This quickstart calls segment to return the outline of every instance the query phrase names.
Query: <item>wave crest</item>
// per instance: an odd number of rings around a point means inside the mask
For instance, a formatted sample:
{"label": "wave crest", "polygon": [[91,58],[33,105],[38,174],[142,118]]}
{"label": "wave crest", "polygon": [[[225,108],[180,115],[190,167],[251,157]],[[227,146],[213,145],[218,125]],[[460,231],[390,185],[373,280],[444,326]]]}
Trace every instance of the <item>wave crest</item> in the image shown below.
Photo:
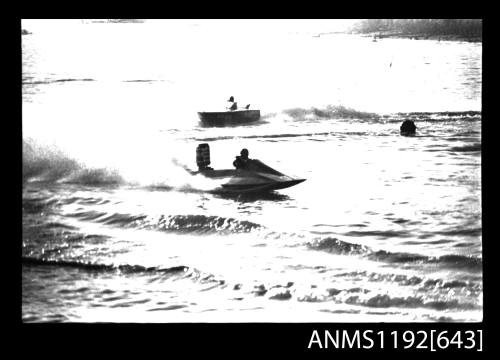
{"label": "wave crest", "polygon": [[225,234],[240,233],[244,233],[263,228],[261,225],[249,221],[217,216],[195,215],[162,215],[155,217],[150,217],[141,214],[137,215],[115,213],[111,214],[102,212],[89,211],[84,211],[71,214],[69,216],[115,226],[152,230],[167,231],[185,233],[196,233],[200,234],[213,233]]}
{"label": "wave crest", "polygon": [[101,272],[106,271],[117,271],[130,274],[139,273],[171,273],[171,274],[188,272],[189,268],[185,266],[177,266],[165,268],[153,267],[147,267],[140,265],[131,265],[127,264],[123,265],[118,265],[97,263],[78,261],[42,259],[31,257],[22,257],[22,265],[56,266],[80,269],[90,271],[97,271]]}
{"label": "wave crest", "polygon": [[335,254],[357,255],[361,255],[371,260],[390,263],[407,264],[435,264],[444,267],[454,269],[466,269],[472,271],[482,271],[482,259],[478,257],[452,254],[435,257],[418,254],[399,252],[391,252],[383,250],[373,250],[366,246],[358,244],[351,243],[328,237],[323,239],[318,239],[306,245],[313,250],[323,251]]}
{"label": "wave crest", "polygon": [[328,238],[316,240],[308,244],[309,248],[313,250],[325,251],[330,253],[339,254],[360,254],[368,250],[362,245],[350,243],[339,240],[336,238],[332,238],[328,237]]}

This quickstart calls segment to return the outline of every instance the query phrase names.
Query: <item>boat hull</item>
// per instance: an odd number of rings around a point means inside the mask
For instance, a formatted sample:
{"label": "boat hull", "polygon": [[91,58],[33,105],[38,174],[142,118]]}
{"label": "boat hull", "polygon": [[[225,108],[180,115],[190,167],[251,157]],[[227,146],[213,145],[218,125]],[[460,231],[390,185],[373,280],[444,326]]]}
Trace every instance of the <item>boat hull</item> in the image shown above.
{"label": "boat hull", "polygon": [[217,170],[206,170],[197,172],[194,174],[199,174],[214,180],[220,180],[224,182],[219,187],[211,192],[218,193],[243,194],[252,193],[262,193],[287,188],[298,184],[306,180],[304,179],[296,179],[278,172],[270,168],[268,169],[275,171],[274,173],[231,169]]}
{"label": "boat hull", "polygon": [[236,125],[243,124],[256,121],[260,119],[260,110],[234,110],[236,111],[214,112],[198,112],[199,119],[204,125],[211,126],[219,126]]}
{"label": "boat hull", "polygon": [[261,193],[268,192],[276,190],[283,189],[293,186],[305,181],[305,179],[292,179],[294,180],[289,180],[277,182],[273,182],[262,184],[223,184],[221,188],[214,190],[214,192],[223,193],[231,193],[235,194],[239,193],[243,194],[252,193]]}

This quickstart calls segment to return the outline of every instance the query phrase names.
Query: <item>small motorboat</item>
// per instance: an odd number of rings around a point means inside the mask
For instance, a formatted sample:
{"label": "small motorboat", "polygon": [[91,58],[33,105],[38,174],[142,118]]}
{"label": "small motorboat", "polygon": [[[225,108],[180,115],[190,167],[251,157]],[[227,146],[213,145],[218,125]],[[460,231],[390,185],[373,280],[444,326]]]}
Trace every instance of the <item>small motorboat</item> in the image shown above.
{"label": "small motorboat", "polygon": [[237,110],[232,110],[217,112],[198,112],[199,118],[204,125],[211,126],[219,126],[236,125],[243,124],[256,121],[260,119],[260,110],[239,109]]}
{"label": "small motorboat", "polygon": [[208,144],[200,144],[197,149],[197,163],[199,167],[198,171],[191,173],[194,175],[200,175],[215,180],[220,181],[221,185],[211,192],[219,193],[236,194],[260,193],[287,188],[298,184],[306,180],[289,176],[279,172],[256,159],[249,159],[245,169],[227,169],[215,170],[209,167],[210,162],[209,157],[209,149]]}
{"label": "small motorboat", "polygon": [[281,173],[275,170],[256,159],[251,159],[248,169],[225,169],[219,170],[207,169],[196,172],[193,174],[200,174],[214,180],[227,180],[222,183],[221,186],[213,191],[219,193],[250,193],[267,192],[275,190],[287,188],[298,184],[306,180],[294,178]]}

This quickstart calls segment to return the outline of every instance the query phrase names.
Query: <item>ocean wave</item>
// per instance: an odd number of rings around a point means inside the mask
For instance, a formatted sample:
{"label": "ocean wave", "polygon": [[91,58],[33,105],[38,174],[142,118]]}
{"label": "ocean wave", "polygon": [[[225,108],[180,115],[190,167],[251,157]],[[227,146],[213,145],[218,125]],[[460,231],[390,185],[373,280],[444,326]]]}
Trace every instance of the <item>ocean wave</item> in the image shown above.
{"label": "ocean wave", "polygon": [[154,226],[158,226],[161,230],[173,230],[185,232],[190,232],[205,233],[209,232],[222,233],[236,233],[249,232],[253,230],[262,228],[261,225],[248,221],[216,216],[194,215],[175,215],[173,216],[160,216]]}
{"label": "ocean wave", "polygon": [[53,266],[80,269],[90,271],[96,271],[100,272],[109,271],[116,271],[127,274],[142,273],[162,273],[167,274],[184,273],[188,271],[190,267],[182,266],[177,266],[164,268],[156,267],[147,267],[139,265],[120,264],[120,265],[96,263],[79,261],[63,260],[55,260],[32,257],[22,257],[22,266]]}
{"label": "ocean wave", "polygon": [[216,216],[194,215],[172,215],[166,216],[162,215],[157,218],[151,219],[147,218],[140,221],[137,227],[165,231],[172,231],[184,233],[195,233],[199,234],[214,233],[225,234],[242,233],[246,233],[263,227],[261,225],[248,221]]}
{"label": "ocean wave", "polygon": [[74,226],[57,222],[47,222],[49,223],[44,223],[39,226],[39,229],[44,230],[70,230],[68,231],[74,230],[78,230],[78,228]]}
{"label": "ocean wave", "polygon": [[442,112],[400,112],[395,114],[401,117],[413,120],[439,120],[437,119],[446,120],[452,120],[456,119],[465,120],[481,120],[482,111],[444,111]]}
{"label": "ocean wave", "polygon": [[477,257],[451,254],[434,257],[416,254],[398,252],[398,253],[389,252],[384,250],[380,250],[366,255],[367,257],[373,260],[391,263],[408,264],[421,264],[436,265],[447,268],[456,269],[460,269],[472,271],[482,271],[482,259]]}
{"label": "ocean wave", "polygon": [[378,294],[374,296],[366,298],[355,295],[350,297],[345,300],[346,303],[352,305],[358,305],[377,308],[399,307],[408,308],[428,308],[436,310],[458,309],[465,310],[475,309],[481,307],[472,302],[461,302],[456,299],[429,299],[424,296],[418,296],[396,297],[385,294]]}
{"label": "ocean wave", "polygon": [[443,267],[454,269],[466,269],[470,271],[482,271],[483,264],[482,259],[477,257],[453,254],[439,256],[435,257],[418,254],[399,252],[391,252],[383,250],[379,250],[375,251],[366,246],[347,242],[334,238],[329,237],[322,239],[318,239],[306,244],[312,250],[323,251],[335,254],[348,255],[357,255],[365,257],[371,260],[399,264],[434,264]]}
{"label": "ocean wave", "polygon": [[302,294],[298,294],[297,300],[301,302],[323,303],[330,302],[361,306],[372,308],[428,308],[436,310],[458,309],[465,310],[481,308],[479,304],[475,301],[482,292],[482,284],[458,280],[449,281],[441,279],[427,279],[416,276],[408,276],[401,274],[368,273],[365,271],[340,274],[344,276],[348,276],[354,280],[358,278],[372,282],[380,282],[397,283],[401,286],[408,286],[410,293],[406,296],[402,295],[398,296],[371,290],[365,287],[339,288],[325,288]]}
{"label": "ocean wave", "polygon": [[309,248],[313,250],[325,251],[330,253],[339,254],[360,254],[364,253],[369,250],[364,246],[357,244],[350,243],[333,238],[328,237],[324,239],[318,239],[308,244]]}
{"label": "ocean wave", "polygon": [[395,237],[399,238],[404,237],[409,237],[413,235],[407,231],[402,230],[400,231],[393,230],[379,231],[374,230],[370,231],[360,231],[354,230],[346,233],[346,235],[351,236],[368,236],[373,237],[388,238]]}
{"label": "ocean wave", "polygon": [[207,291],[219,287],[223,287],[227,286],[224,281],[212,274],[203,272],[195,268],[183,265],[179,265],[166,267],[162,266],[147,266],[135,264],[123,264],[103,263],[79,260],[61,259],[47,258],[42,256],[38,257],[32,256],[24,256],[21,258],[23,267],[55,267],[63,269],[74,269],[88,272],[107,273],[115,273],[121,275],[142,275],[153,276],[155,281],[162,279],[166,276],[170,278],[175,276],[175,279],[186,279],[201,285],[209,285],[209,287],[199,291]]}
{"label": "ocean wave", "polygon": [[[446,290],[455,289],[463,289],[467,291],[472,291],[477,292],[482,291],[482,282],[478,279],[468,279],[465,277],[459,279],[449,280],[451,279],[430,278],[414,275],[408,275],[397,273],[390,273],[370,272],[366,271],[355,271],[338,274],[334,277],[344,278],[361,279],[373,282],[378,282],[397,283],[398,285],[415,287],[419,290],[426,291],[440,289]],[[354,293],[356,289],[341,290]],[[336,295],[342,291],[338,290],[332,295]],[[360,289],[362,293],[364,290]]]}
{"label": "ocean wave", "polygon": [[49,196],[44,197],[23,198],[22,203],[22,208],[23,214],[36,214],[49,209],[57,204],[59,200]]}
{"label": "ocean wave", "polygon": [[308,108],[293,108],[281,110],[286,115],[295,121],[315,121],[327,119],[346,120],[360,120],[386,123],[389,122],[401,122],[405,120],[411,120],[415,122],[421,122],[430,121],[434,122],[453,121],[461,120],[462,121],[476,121],[481,120],[482,113],[479,111],[461,111],[453,112],[449,111],[437,112],[401,112],[389,114],[381,114],[370,112],[361,111],[340,105],[328,105],[323,108],[314,107]]}
{"label": "ocean wave", "polygon": [[223,234],[244,233],[263,228],[263,226],[249,221],[217,216],[195,215],[163,215],[152,217],[142,214],[137,215],[116,213],[109,214],[109,213],[93,211],[81,211],[67,215],[73,217],[88,221],[93,221],[108,225],[141,229],[185,233],[195,233],[199,234],[214,233]]}
{"label": "ocean wave", "polygon": [[448,151],[455,152],[474,152],[481,151],[482,149],[482,145],[480,144],[475,144],[471,145],[467,145],[449,148]]}
{"label": "ocean wave", "polygon": [[482,234],[482,227],[478,227],[476,228],[457,228],[443,231],[439,231],[433,233],[437,235],[450,236],[481,236]]}

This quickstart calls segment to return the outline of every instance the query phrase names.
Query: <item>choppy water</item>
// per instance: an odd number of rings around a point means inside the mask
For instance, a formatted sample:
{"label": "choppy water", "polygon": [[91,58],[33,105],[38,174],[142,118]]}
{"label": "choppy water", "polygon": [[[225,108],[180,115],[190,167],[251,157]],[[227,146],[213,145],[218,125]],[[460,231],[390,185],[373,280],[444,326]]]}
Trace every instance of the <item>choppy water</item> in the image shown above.
{"label": "choppy water", "polygon": [[[374,43],[368,38],[346,35],[317,35],[314,30],[286,31],[287,27],[252,27],[248,23],[232,25],[232,52],[221,38],[224,29],[203,21],[193,24],[152,21],[134,24],[61,22],[51,27],[40,21],[22,23],[32,34],[23,36],[23,174],[22,321],[201,322],[280,321],[478,321],[482,320],[481,127],[481,43],[385,39]],[[250,155],[289,175],[308,179],[295,187],[260,196],[223,196],[210,193],[218,184],[189,174],[185,168],[195,169],[195,147],[200,142],[210,143],[213,168],[229,168],[242,146],[250,149]],[[222,103],[231,95],[261,109],[264,118],[252,125],[222,128],[201,127],[195,112]],[[400,137],[399,126],[404,119],[413,119],[418,127],[416,137]]]}

